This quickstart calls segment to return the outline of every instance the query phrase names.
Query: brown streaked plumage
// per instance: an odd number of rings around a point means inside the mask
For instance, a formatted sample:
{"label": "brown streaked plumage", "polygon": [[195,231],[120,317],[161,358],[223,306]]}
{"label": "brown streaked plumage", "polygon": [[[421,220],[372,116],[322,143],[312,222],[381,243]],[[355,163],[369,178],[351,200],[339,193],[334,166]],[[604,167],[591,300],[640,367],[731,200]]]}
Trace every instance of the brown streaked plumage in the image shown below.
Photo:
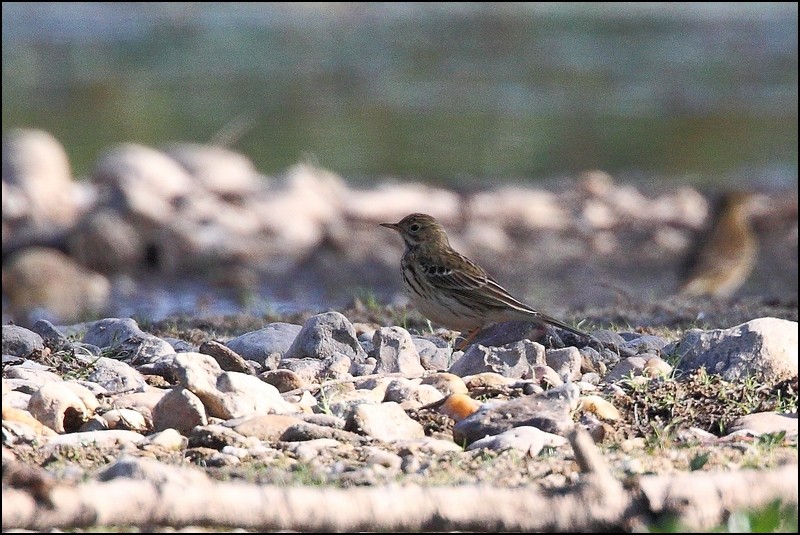
{"label": "brown streaked plumage", "polygon": [[756,195],[745,192],[730,192],[723,195],[714,206],[710,218],[710,223],[705,230],[695,241],[682,267],[680,275],[681,280],[680,293],[686,296],[709,296],[721,298],[728,298],[742,286],[750,274],[756,261],[757,247],[757,240],[750,224],[749,217]]}
{"label": "brown streaked plumage", "polygon": [[505,321],[524,320],[553,325],[585,338],[589,335],[558,320],[539,312],[513,297],[481,267],[451,247],[445,230],[432,216],[414,212],[397,223],[380,223],[385,227],[397,231],[404,240],[405,250],[401,260],[401,267],[404,285],[414,305],[425,317],[446,328],[470,333],[461,345],[465,346],[478,331],[491,324]]}

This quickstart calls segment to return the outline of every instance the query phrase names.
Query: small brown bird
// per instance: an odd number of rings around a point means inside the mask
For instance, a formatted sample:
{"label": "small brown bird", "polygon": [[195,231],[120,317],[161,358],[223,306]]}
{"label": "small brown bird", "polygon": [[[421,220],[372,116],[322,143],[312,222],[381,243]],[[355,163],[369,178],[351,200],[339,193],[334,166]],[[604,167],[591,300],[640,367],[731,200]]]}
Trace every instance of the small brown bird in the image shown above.
{"label": "small brown bird", "polygon": [[395,230],[401,235],[405,243],[405,250],[401,260],[402,275],[405,288],[415,306],[425,317],[447,328],[469,333],[460,346],[465,347],[480,330],[491,324],[505,321],[524,320],[553,325],[582,337],[589,335],[558,320],[539,312],[513,297],[502,287],[481,267],[451,247],[445,229],[432,216],[414,212],[397,223],[381,223],[381,226]]}
{"label": "small brown bird", "polygon": [[686,296],[710,296],[720,298],[728,298],[743,285],[750,274],[756,261],[757,249],[757,240],[750,224],[749,217],[756,197],[753,193],[739,192],[729,192],[720,197],[712,209],[710,223],[694,242],[681,269],[680,276],[681,280],[680,293]]}

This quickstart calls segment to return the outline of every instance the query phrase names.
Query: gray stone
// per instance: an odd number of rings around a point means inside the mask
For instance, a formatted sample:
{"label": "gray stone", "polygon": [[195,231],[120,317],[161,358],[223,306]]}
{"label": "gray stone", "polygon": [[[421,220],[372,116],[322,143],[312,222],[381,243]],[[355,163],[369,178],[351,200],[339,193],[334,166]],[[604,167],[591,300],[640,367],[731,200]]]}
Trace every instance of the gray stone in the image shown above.
{"label": "gray stone", "polygon": [[104,357],[100,357],[94,363],[92,370],[88,376],[89,380],[100,385],[110,393],[114,394],[128,392],[140,392],[145,390],[147,384],[141,373],[124,362]]}
{"label": "gray stone", "polygon": [[269,357],[276,353],[282,356],[286,354],[303,328],[299,325],[280,322],[276,322],[256,331],[246,333],[228,341],[225,345],[245,359],[256,361],[270,369],[275,368],[266,365],[269,361]]}
{"label": "gray stone", "polygon": [[580,351],[575,347],[567,347],[560,349],[552,349],[546,350],[546,362],[563,380],[580,380],[582,359]]}
{"label": "gray stone", "polygon": [[422,366],[425,370],[438,371],[443,371],[448,369],[451,364],[452,352],[452,348],[447,346],[443,347],[439,347],[435,343],[428,339],[417,336],[412,336],[413,342],[419,355],[419,359]]}
{"label": "gray stone", "polygon": [[676,344],[665,349],[666,354],[673,351],[680,359],[676,367],[677,372],[685,372],[703,367],[710,373],[720,375],[724,380],[733,381],[752,376],[767,380],[780,380],[796,377],[798,373],[798,322],[767,317],[755,319],[732,328],[706,331],[695,329],[688,331]]}
{"label": "gray stone", "polygon": [[488,372],[493,372],[509,378],[531,378],[531,365],[536,364],[544,364],[544,349],[542,345],[528,340],[521,340],[499,347],[488,347],[480,345],[473,345],[469,347],[462,357],[455,361],[447,371],[461,377]]}
{"label": "gray stone", "polygon": [[421,376],[425,371],[420,362],[420,358],[410,334],[405,329],[395,326],[391,327],[382,327],[376,330],[373,337],[374,356],[377,362],[376,373],[401,373],[407,376]]}
{"label": "gray stone", "polygon": [[338,312],[333,311],[312,316],[305,324],[287,352],[285,356],[289,358],[316,358],[323,359],[337,353],[342,353],[355,362],[362,362],[367,356],[365,351],[358,342],[354,327],[347,318]]}
{"label": "gray stone", "polygon": [[532,426],[547,432],[563,436],[574,424],[570,415],[577,406],[580,391],[574,384],[568,383],[560,387],[550,389],[542,393],[516,398],[509,401],[483,404],[478,411],[456,423],[453,429],[453,438],[456,443],[467,445],[488,435],[496,435],[515,427],[524,426]]}
{"label": "gray stone", "polygon": [[622,360],[603,378],[606,383],[612,383],[622,379],[626,379],[642,375],[647,362],[647,358],[635,356],[636,357],[629,357]]}
{"label": "gray stone", "polygon": [[128,318],[107,318],[89,324],[87,331],[82,342],[96,345],[102,348],[112,348],[116,358],[125,360],[134,365],[153,363],[165,355],[174,355],[175,351],[170,344],[141,330],[135,320]]}
{"label": "gray stone", "polygon": [[40,351],[44,349],[44,341],[42,337],[34,332],[21,326],[13,325],[2,325],[2,353],[15,356],[26,358],[31,355],[34,351]]}

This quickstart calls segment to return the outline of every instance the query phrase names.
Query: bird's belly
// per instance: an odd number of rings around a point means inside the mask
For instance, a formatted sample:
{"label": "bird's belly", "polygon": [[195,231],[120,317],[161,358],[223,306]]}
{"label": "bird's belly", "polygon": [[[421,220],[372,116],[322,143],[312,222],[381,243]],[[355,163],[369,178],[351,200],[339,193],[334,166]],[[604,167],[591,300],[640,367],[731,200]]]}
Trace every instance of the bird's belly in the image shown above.
{"label": "bird's belly", "polygon": [[412,293],[412,301],[414,305],[421,314],[433,322],[450,329],[465,332],[471,331],[484,325],[484,319],[473,310],[454,299],[450,298],[445,298],[446,302],[440,302],[422,298],[417,295]]}

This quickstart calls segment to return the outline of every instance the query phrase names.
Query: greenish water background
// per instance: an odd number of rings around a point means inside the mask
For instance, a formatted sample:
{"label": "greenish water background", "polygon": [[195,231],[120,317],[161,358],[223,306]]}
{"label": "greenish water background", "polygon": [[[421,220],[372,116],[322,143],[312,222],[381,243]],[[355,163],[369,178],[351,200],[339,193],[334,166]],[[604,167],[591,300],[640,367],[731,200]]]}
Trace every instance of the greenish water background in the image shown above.
{"label": "greenish water background", "polygon": [[134,141],[154,146],[174,141],[224,141],[250,157],[264,174],[276,174],[305,157],[339,173],[354,184],[367,184],[386,176],[466,188],[507,180],[535,181],[600,167],[628,180],[652,180],[711,185],[745,185],[797,189],[798,104],[797,3],[516,4],[246,3],[39,3],[3,2],[3,127],[32,126],[49,130],[64,143],[78,177],[89,173],[99,153],[116,141]]}

